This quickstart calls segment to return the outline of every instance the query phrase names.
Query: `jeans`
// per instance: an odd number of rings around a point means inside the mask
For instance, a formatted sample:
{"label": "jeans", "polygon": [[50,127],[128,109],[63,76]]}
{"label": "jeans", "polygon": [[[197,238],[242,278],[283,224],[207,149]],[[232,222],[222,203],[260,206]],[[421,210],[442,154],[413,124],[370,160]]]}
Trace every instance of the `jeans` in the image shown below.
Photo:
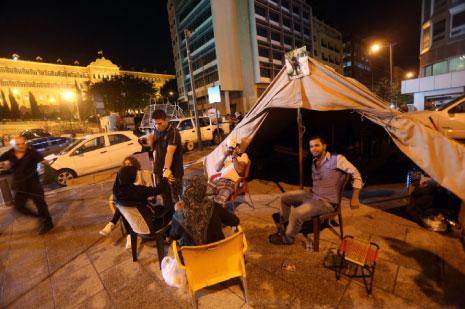
{"label": "jeans", "polygon": [[303,223],[309,220],[313,217],[323,214],[335,211],[334,206],[328,202],[314,197],[310,192],[301,190],[294,192],[284,194],[281,198],[281,215],[284,221],[289,221],[288,225],[286,229],[285,234],[289,239],[293,241],[302,228]]}

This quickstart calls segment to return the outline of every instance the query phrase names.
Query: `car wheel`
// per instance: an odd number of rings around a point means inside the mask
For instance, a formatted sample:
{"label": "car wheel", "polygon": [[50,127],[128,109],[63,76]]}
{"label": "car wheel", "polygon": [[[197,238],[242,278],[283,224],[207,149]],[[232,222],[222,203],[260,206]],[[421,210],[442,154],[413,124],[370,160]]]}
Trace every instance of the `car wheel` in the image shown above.
{"label": "car wheel", "polygon": [[184,148],[187,151],[192,151],[194,148],[194,143],[191,141],[187,142],[186,141]]}
{"label": "car wheel", "polygon": [[57,180],[58,184],[62,186],[66,186],[68,181],[77,177],[76,173],[73,170],[69,169],[62,169],[58,171],[57,172]]}
{"label": "car wheel", "polygon": [[213,141],[215,145],[219,145],[222,141],[224,137],[223,138],[223,133],[221,132],[219,133],[215,132],[214,134]]}

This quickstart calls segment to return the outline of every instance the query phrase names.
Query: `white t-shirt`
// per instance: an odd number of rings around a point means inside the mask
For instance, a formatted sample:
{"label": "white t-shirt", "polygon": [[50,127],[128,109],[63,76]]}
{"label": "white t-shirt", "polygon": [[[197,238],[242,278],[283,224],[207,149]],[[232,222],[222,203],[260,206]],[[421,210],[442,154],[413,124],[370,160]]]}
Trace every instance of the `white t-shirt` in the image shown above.
{"label": "white t-shirt", "polygon": [[[225,159],[223,168],[221,171],[221,178],[223,178],[231,180],[235,182],[241,178],[241,177],[235,169],[232,160],[232,156],[230,155]],[[249,159],[247,154],[246,153],[242,153],[241,155],[237,157],[238,162],[244,162],[242,163],[247,164],[249,163]]]}

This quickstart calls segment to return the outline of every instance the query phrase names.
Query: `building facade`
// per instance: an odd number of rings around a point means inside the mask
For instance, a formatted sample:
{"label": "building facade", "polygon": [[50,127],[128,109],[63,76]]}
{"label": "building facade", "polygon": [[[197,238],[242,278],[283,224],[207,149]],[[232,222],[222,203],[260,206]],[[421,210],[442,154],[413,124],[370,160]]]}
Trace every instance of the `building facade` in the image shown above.
{"label": "building facade", "polygon": [[338,73],[343,74],[343,45],[342,36],[341,32],[313,16],[312,20],[313,32],[313,57],[317,59],[321,62],[335,69]]}
{"label": "building facade", "polygon": [[132,75],[152,82],[155,88],[159,88],[175,76],[171,75],[120,70],[118,66],[114,64],[109,60],[102,57],[95,60],[87,66],[71,65],[66,65],[58,63],[47,63],[39,61],[29,61],[0,58],[0,104],[11,108],[11,101],[15,100],[22,115],[31,111],[31,100],[35,100],[42,114],[46,116],[60,113],[64,106],[75,112],[79,96],[85,97],[89,85],[116,75]]}
{"label": "building facade", "polygon": [[422,16],[419,57],[420,63],[418,74],[419,78],[402,81],[402,93],[413,94],[415,107],[420,110],[434,108],[442,105],[463,94],[465,86],[465,0],[422,0]]}
{"label": "building facade", "polygon": [[190,30],[190,48],[198,109],[208,109],[207,88],[214,85],[220,85],[222,94],[222,103],[219,107],[221,112],[229,114],[238,111],[247,111],[256,101],[263,91],[284,65],[284,53],[298,47],[306,46],[308,51],[313,52],[312,42],[311,7],[302,0],[185,0],[169,0],[167,5],[179,94],[182,99],[191,102],[192,93],[187,58],[184,30]]}

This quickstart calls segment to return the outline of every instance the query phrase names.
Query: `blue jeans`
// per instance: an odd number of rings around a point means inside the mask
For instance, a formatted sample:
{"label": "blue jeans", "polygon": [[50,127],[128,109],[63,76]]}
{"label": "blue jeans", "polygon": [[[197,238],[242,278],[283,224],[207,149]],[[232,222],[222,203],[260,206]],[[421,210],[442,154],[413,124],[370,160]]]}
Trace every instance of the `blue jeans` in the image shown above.
{"label": "blue jeans", "polygon": [[335,211],[334,206],[328,202],[314,197],[311,192],[300,190],[293,192],[284,194],[281,198],[281,215],[284,221],[289,221],[285,234],[289,239],[293,241],[302,228],[303,223],[309,220],[313,217],[323,214]]}

